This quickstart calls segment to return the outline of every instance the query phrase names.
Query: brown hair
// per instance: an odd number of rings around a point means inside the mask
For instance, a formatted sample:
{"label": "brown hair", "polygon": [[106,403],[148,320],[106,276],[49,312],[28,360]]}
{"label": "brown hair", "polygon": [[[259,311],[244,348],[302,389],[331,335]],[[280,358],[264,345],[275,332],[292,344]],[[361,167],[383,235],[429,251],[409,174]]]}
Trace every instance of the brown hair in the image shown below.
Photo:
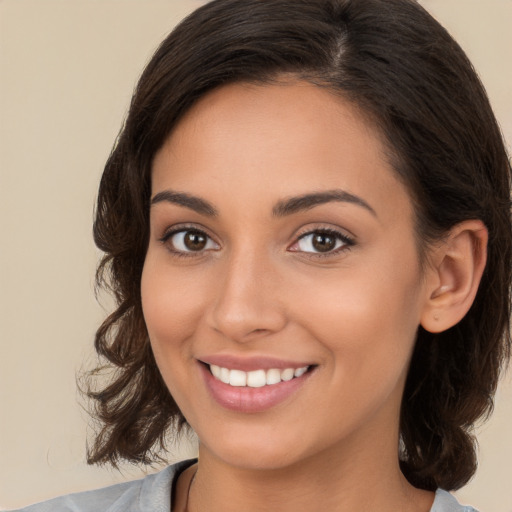
{"label": "brown hair", "polygon": [[161,377],[152,354],[142,313],[140,283],[147,245],[152,159],[181,117],[201,96],[221,85],[236,81],[269,82],[286,73],[325,87],[352,101],[375,122],[387,143],[394,169],[406,184],[416,205],[418,239],[423,248],[456,224],[467,219],[481,219],[489,230],[488,261],[475,302],[466,317],[450,330],[434,335],[420,327],[402,402],[400,459],[405,476],[417,487],[455,489],[467,482],[477,468],[472,430],[475,421],[490,412],[500,370],[510,354],[509,320],[512,244],[510,209],[510,165],[499,129],[482,86],[466,56],[446,31],[415,0],[216,0],[196,10],[165,39],[145,69],[135,90],[127,119],[105,167],[99,191],[94,230],[96,245],[105,253],[97,273],[98,284],[110,286],[118,306],[97,331],[95,348],[114,370],[110,383],[100,390],[90,391],[101,426],[89,453],[89,463],[116,462],[122,459],[146,463],[157,458],[170,426],[177,430],[186,423]]}

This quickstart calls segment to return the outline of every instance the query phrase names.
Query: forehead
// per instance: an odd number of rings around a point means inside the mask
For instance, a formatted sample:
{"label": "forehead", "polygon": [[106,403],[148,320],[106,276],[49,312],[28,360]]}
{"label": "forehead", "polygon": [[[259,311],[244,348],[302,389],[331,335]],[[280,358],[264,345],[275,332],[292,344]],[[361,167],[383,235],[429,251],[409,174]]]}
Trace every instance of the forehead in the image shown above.
{"label": "forehead", "polygon": [[238,83],[222,87],[204,96],[188,111],[155,157],[153,169],[153,193],[168,188],[207,195],[214,198],[226,191],[237,196],[243,205],[256,195],[280,198],[321,189],[344,189],[379,205],[394,197],[400,207],[410,207],[408,193],[385,158],[385,148],[378,133],[357,108],[328,90],[305,82],[288,82],[265,85]]}

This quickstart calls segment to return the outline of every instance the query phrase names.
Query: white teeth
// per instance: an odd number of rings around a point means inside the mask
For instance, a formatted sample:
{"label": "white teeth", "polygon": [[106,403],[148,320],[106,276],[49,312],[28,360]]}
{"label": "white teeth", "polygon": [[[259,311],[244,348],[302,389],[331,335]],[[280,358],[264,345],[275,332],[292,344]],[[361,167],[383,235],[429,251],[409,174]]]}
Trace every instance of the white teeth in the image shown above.
{"label": "white teeth", "polygon": [[281,378],[283,381],[287,381],[291,380],[294,376],[294,369],[290,368],[287,368],[281,372]]}
{"label": "white teeth", "polygon": [[241,387],[246,386],[247,382],[247,376],[246,372],[241,371],[237,370],[230,370],[229,379],[229,384],[232,386]]}
{"label": "white teeth", "polygon": [[247,373],[247,386],[255,388],[262,387],[266,385],[266,372],[263,370],[252,371]]}
{"label": "white teeth", "polygon": [[303,367],[295,370],[294,375],[295,377],[299,377],[303,375],[307,370],[307,367]]}
{"label": "white teeth", "polygon": [[210,368],[212,373],[216,378],[220,380],[221,370],[221,369],[219,366],[215,365],[210,365]]}
{"label": "white teeth", "polygon": [[280,370],[276,369],[271,369],[267,371],[266,376],[266,384],[269,385],[276,384],[280,382],[281,382],[281,374]]}
{"label": "white teeth", "polygon": [[220,379],[223,383],[228,384],[230,383],[230,370],[226,368],[221,368],[220,371]]}
{"label": "white teeth", "polygon": [[300,368],[270,369],[266,371],[262,369],[248,372],[237,370],[232,370],[214,365],[210,365],[210,369],[213,376],[224,383],[236,387],[250,387],[255,388],[277,384],[283,381],[289,381],[294,378],[300,377],[306,373],[309,367],[305,366]]}

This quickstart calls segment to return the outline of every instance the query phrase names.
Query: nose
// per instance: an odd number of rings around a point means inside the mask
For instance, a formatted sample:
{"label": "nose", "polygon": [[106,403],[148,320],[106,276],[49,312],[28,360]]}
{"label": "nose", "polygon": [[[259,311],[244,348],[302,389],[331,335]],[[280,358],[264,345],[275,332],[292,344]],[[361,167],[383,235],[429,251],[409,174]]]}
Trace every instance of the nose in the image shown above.
{"label": "nose", "polygon": [[272,264],[271,259],[245,250],[243,254],[233,255],[225,261],[219,271],[218,281],[219,285],[214,302],[210,310],[209,321],[211,327],[228,338],[238,342],[245,342],[280,331],[286,325],[286,317],[284,305],[281,299],[282,284],[276,266]]}

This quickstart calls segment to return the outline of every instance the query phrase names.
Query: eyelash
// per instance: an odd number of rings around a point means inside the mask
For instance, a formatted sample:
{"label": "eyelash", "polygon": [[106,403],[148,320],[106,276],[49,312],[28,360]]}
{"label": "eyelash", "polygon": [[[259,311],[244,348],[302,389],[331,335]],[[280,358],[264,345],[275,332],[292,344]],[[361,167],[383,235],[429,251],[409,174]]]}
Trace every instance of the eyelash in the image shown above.
{"label": "eyelash", "polygon": [[[302,240],[309,236],[317,234],[332,236],[338,241],[342,242],[341,246],[332,250],[324,252],[313,252],[287,249],[290,251],[300,253],[306,257],[314,259],[331,257],[340,253],[350,250],[355,244],[354,239],[339,231],[329,228],[317,228],[305,232],[299,235],[295,241],[291,246],[297,245]],[[200,256],[210,249],[194,251],[184,251],[177,249],[171,244],[168,243],[172,237],[180,233],[194,232],[204,236],[210,241],[218,245],[204,230],[195,226],[179,226],[165,232],[163,236],[158,239],[160,243],[167,245],[168,249],[174,256],[187,258]]]}
{"label": "eyelash", "polygon": [[311,235],[326,235],[331,236],[343,244],[339,247],[323,253],[319,252],[293,251],[296,252],[300,252],[307,257],[316,259],[332,257],[349,250],[356,244],[354,239],[339,231],[331,228],[317,228],[315,229],[309,230],[298,236],[297,240],[291,245],[297,245],[302,240]]}
{"label": "eyelash", "polygon": [[186,258],[191,257],[196,257],[200,255],[204,254],[205,250],[195,251],[184,251],[177,249],[171,244],[168,243],[172,237],[180,233],[194,232],[207,238],[208,241],[212,241],[218,245],[203,229],[193,226],[182,225],[182,226],[175,227],[165,232],[163,236],[157,240],[163,244],[166,245],[168,249],[173,255],[173,256]]}

